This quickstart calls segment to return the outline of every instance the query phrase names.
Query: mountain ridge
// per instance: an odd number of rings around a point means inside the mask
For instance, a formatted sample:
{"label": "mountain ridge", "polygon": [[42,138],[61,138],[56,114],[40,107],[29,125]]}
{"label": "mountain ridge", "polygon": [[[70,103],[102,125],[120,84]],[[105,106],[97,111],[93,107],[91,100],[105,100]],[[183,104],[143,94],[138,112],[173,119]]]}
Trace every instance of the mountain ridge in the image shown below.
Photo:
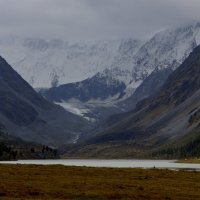
{"label": "mountain ridge", "polygon": [[66,111],[61,107],[50,102],[46,100],[35,91],[27,82],[22,79],[20,75],[15,72],[12,68],[6,61],[6,60],[1,57],[0,58],[0,122],[2,129],[10,134],[14,136],[20,137],[26,140],[34,141],[44,143],[52,143],[56,144],[64,142],[65,143],[72,142],[77,135],[81,134],[81,129],[77,127],[77,124],[81,125],[83,129],[89,125],[87,121]]}

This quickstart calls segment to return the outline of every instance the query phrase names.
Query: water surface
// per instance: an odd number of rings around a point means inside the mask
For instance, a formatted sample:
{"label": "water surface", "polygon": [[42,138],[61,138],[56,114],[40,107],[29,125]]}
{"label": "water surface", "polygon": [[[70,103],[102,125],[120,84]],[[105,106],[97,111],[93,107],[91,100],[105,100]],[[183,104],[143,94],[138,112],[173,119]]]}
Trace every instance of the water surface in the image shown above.
{"label": "water surface", "polygon": [[177,163],[176,164],[175,160],[147,160],[127,159],[112,159],[108,160],[100,159],[59,159],[55,160],[28,160],[8,161],[0,161],[0,164],[26,164],[47,165],[55,165],[76,166],[97,167],[102,167],[121,168],[157,168],[178,169],[189,169],[200,170],[200,164]]}

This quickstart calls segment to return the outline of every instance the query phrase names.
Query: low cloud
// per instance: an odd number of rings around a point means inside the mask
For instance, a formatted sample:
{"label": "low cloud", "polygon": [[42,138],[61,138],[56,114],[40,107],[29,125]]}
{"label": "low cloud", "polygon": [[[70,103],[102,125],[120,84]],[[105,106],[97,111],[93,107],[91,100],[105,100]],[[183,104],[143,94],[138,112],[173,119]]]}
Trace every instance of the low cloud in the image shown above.
{"label": "low cloud", "polygon": [[29,37],[54,38],[62,38],[68,40],[81,40],[112,39],[132,37],[138,38],[149,37],[154,33],[162,29],[181,24],[188,23],[192,21],[200,21],[200,1],[198,0],[144,0],[16,0],[0,0],[0,35],[7,35],[14,34]]}

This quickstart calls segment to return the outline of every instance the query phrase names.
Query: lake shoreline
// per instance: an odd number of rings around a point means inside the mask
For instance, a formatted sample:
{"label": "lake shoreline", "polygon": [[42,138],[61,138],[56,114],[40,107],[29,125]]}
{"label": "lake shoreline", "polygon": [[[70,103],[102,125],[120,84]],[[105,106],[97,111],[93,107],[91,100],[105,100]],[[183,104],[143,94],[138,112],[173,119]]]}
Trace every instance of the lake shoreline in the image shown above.
{"label": "lake shoreline", "polygon": [[8,161],[0,161],[0,164],[16,164],[37,165],[44,165],[49,166],[54,165],[73,166],[82,167],[86,167],[107,168],[119,168],[123,169],[128,168],[134,168],[151,169],[155,169],[153,168],[159,169],[180,170],[193,170],[200,171],[200,164],[196,163],[182,163],[177,160],[148,160],[128,159],[106,159],[108,160],[102,159],[53,159],[49,160],[45,159],[47,160],[28,160]]}

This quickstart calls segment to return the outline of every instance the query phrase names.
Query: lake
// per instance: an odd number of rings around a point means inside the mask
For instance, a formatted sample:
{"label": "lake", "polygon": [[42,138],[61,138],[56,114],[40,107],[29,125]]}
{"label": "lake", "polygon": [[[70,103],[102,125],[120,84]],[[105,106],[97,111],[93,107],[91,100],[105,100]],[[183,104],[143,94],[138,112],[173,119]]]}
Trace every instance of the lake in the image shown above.
{"label": "lake", "polygon": [[59,159],[55,160],[28,160],[8,161],[0,161],[0,164],[26,164],[47,165],[55,165],[76,166],[97,167],[102,167],[121,168],[156,168],[177,169],[189,169],[200,170],[200,164],[176,163],[175,160],[148,160],[128,159],[112,159],[108,160],[102,159]]}

